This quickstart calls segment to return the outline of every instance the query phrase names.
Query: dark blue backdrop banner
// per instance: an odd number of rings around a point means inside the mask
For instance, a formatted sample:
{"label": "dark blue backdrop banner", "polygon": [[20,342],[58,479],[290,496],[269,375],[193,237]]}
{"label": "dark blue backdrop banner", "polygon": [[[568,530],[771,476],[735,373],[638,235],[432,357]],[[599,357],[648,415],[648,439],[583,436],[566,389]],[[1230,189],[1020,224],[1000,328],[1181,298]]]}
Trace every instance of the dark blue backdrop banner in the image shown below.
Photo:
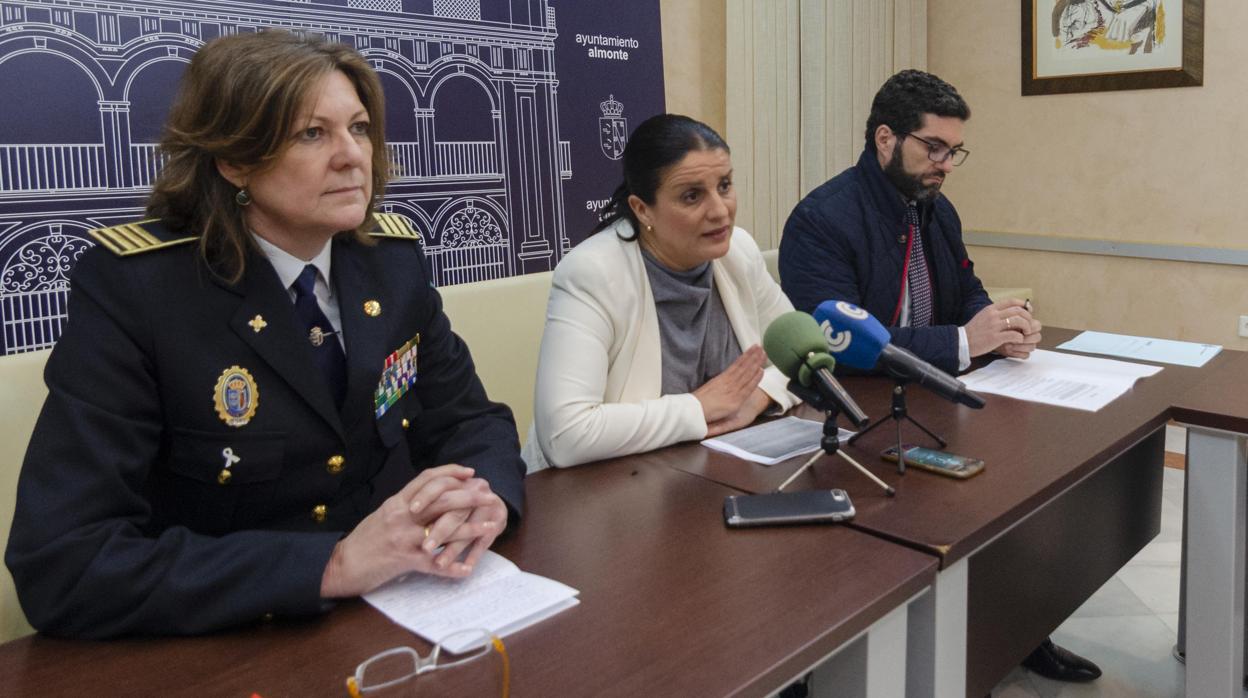
{"label": "dark blue backdrop banner", "polygon": [[422,233],[437,283],[447,285],[550,270],[596,223],[595,208],[608,197],[621,178],[619,158],[631,126],[664,109],[659,0],[267,0],[239,1],[0,0],[0,145],[0,352],[7,354],[53,346],[65,319],[68,280],[77,257],[93,245],[87,230],[138,219],[162,161],[156,144],[182,69],[199,46],[216,37],[268,27],[314,32],[357,47],[380,74],[386,94],[387,141],[398,171],[380,209],[407,216]]}

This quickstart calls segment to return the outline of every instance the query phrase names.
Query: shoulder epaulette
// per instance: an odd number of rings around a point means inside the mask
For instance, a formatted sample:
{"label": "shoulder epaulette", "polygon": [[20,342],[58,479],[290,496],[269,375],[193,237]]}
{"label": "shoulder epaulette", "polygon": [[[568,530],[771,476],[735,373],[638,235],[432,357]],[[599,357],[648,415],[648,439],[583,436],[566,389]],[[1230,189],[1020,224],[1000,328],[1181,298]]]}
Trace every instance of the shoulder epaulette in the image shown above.
{"label": "shoulder epaulette", "polygon": [[189,236],[177,234],[171,235],[159,223],[159,219],[149,219],[140,221],[90,230],[89,233],[95,240],[118,256],[128,256],[182,244],[196,240],[198,236]]}
{"label": "shoulder epaulette", "polygon": [[399,214],[387,213],[374,213],[373,216],[377,224],[377,228],[369,233],[373,237],[395,238],[413,240],[422,240],[421,236],[408,218]]}

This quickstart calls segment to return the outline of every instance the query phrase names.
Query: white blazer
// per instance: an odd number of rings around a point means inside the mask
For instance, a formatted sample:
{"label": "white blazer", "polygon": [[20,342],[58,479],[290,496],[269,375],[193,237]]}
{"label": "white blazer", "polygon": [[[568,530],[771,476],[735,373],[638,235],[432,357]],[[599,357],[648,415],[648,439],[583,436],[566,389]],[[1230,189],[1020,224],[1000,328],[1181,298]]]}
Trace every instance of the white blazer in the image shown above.
{"label": "white blazer", "polygon": [[[678,442],[704,438],[708,429],[700,403],[691,393],[661,396],[661,339],[656,309],[639,242],[621,240],[618,232],[632,233],[631,225],[624,219],[577,245],[559,264],[554,272],[536,378],[534,424],[523,454],[531,471],[550,465],[561,467],[656,449]],[[761,342],[762,331],[776,317],[794,308],[769,274],[756,243],[744,229],[734,228],[727,255],[712,261],[714,283],[742,351]],[[800,401],[785,390],[787,379],[773,366],[767,366],[760,387],[784,410]]]}

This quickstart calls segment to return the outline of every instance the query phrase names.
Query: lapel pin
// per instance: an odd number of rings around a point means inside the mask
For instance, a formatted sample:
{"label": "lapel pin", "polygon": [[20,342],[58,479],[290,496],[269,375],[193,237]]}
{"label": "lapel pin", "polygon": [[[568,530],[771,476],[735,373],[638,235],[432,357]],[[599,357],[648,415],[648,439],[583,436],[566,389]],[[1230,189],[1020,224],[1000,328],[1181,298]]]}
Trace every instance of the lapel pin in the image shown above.
{"label": "lapel pin", "polygon": [[241,457],[235,455],[231,447],[227,447],[222,450],[221,454],[224,459],[224,466],[218,476],[218,482],[223,485],[227,484],[230,480],[232,476],[230,469],[231,466],[241,461]]}
{"label": "lapel pin", "polygon": [[269,324],[258,314],[247,323],[257,334]]}
{"label": "lapel pin", "polygon": [[367,300],[363,307],[366,314],[371,317],[376,317],[380,315],[381,311],[380,303],[376,300]]}
{"label": "lapel pin", "polygon": [[308,337],[311,344],[315,347],[319,347],[324,343],[325,339],[338,333],[337,331],[331,331],[327,332],[318,326],[313,326],[309,332]]}

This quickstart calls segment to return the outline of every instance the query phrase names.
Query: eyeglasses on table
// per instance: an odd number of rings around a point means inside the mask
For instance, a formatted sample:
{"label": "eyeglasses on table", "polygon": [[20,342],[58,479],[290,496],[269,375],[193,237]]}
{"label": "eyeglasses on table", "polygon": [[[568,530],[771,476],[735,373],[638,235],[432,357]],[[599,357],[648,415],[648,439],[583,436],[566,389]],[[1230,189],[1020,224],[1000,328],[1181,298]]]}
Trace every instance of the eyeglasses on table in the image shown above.
{"label": "eyeglasses on table", "polygon": [[374,655],[357,666],[354,674],[346,679],[346,687],[351,698],[358,698],[395,686],[426,673],[463,665],[483,658],[495,651],[500,655],[502,663],[501,696],[507,698],[509,694],[510,666],[508,655],[502,639],[483,629],[472,629],[454,633],[443,638],[435,645],[427,656],[422,656],[417,650],[406,646],[393,648]]}

